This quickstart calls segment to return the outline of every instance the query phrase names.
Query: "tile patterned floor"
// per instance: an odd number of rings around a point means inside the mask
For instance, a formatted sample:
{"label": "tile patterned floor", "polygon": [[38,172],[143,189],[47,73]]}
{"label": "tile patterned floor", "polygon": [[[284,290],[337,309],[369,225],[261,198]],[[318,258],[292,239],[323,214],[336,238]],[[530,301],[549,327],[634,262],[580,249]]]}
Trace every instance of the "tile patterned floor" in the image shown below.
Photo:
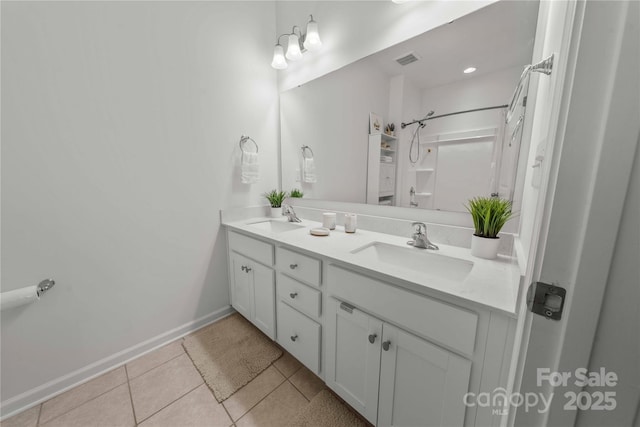
{"label": "tile patterned floor", "polygon": [[326,386],[320,379],[286,352],[267,369],[225,401],[218,403],[185,352],[180,339],[109,372],[0,423],[1,427],[82,427],[89,426],[119,427],[136,426],[145,427],[282,426]]}

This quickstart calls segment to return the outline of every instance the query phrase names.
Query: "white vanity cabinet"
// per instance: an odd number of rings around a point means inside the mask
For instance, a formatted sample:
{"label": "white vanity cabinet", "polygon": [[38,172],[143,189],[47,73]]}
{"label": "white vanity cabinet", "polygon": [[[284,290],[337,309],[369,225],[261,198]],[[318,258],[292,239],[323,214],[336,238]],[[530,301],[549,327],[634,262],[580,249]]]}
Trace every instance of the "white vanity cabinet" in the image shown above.
{"label": "white vanity cabinet", "polygon": [[385,283],[330,264],[327,276],[328,299],[326,318],[326,366],[325,381],[332,389],[373,424],[383,426],[404,426],[411,425],[446,426],[472,424],[465,422],[467,409],[462,398],[470,388],[472,361],[476,348],[476,332],[478,328],[478,317],[476,313],[394,287]]}
{"label": "white vanity cabinet", "polygon": [[462,397],[468,390],[471,366],[470,361],[357,309],[349,304],[332,298],[329,303],[327,318],[327,364],[326,383],[339,395],[373,424],[387,426],[463,425],[465,413]]}
{"label": "white vanity cabinet", "polygon": [[489,305],[439,291],[426,281],[421,284],[350,262],[315,248],[309,244],[320,240],[303,240],[306,246],[289,244],[273,236],[262,236],[241,228],[228,231],[231,301],[234,308],[321,378],[340,396],[371,423],[378,426],[502,426],[506,420],[505,412],[499,407],[465,404],[465,396],[488,395],[507,388],[515,334],[516,316]]}
{"label": "white vanity cabinet", "polygon": [[273,245],[230,231],[228,235],[229,245],[230,283],[231,305],[243,316],[250,321],[270,338],[275,339],[275,272],[269,266],[273,265]]}

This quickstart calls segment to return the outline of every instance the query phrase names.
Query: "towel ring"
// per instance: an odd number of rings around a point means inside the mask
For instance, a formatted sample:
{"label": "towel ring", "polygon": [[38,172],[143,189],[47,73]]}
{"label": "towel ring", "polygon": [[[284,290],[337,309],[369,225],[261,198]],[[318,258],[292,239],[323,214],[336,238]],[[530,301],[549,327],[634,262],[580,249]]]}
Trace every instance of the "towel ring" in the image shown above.
{"label": "towel ring", "polygon": [[241,138],[239,144],[240,147],[243,152],[245,152],[244,146],[247,141],[252,141],[255,147],[255,151],[257,154],[259,150],[257,144],[251,137],[247,136],[241,136]]}
{"label": "towel ring", "polygon": [[[312,150],[309,146],[305,145],[301,147],[302,153],[303,158],[313,158],[314,156],[314,154]],[[309,157],[306,156],[306,150],[309,150],[311,154],[311,156]]]}

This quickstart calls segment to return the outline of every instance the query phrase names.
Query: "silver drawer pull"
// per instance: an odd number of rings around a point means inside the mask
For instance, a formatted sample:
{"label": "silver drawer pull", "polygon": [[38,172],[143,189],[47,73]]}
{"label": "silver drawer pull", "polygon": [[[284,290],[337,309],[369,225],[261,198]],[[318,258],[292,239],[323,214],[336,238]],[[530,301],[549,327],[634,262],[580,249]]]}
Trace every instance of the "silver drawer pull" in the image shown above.
{"label": "silver drawer pull", "polygon": [[374,344],[377,336],[377,335],[378,334],[370,334],[368,337],[368,341],[373,344],[373,342]]}
{"label": "silver drawer pull", "polygon": [[290,269],[292,269],[292,270],[297,268],[298,266],[297,262],[296,264],[290,264]]}
{"label": "silver drawer pull", "polygon": [[383,341],[382,346],[384,351],[388,351],[390,347],[391,342],[392,341],[388,340],[384,342]]}
{"label": "silver drawer pull", "polygon": [[297,340],[298,336],[297,334],[295,335],[290,337],[291,341],[295,342]]}
{"label": "silver drawer pull", "polygon": [[298,293],[296,292],[292,293],[290,293],[290,297],[293,299],[295,299],[297,297]]}

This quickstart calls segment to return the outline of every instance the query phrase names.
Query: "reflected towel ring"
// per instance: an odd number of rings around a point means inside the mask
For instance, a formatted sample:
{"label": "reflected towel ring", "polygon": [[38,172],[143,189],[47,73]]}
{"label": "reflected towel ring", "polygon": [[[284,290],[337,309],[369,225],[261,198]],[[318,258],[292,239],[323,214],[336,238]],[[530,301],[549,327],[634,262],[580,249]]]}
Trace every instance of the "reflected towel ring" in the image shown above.
{"label": "reflected towel ring", "polygon": [[[314,156],[314,154],[312,150],[309,146],[305,145],[301,147],[302,153],[303,158],[313,158]],[[311,154],[311,156],[309,157],[306,156],[306,150],[309,150]]]}
{"label": "reflected towel ring", "polygon": [[241,138],[239,142],[239,145],[242,151],[245,152],[245,150],[244,146],[245,142],[249,141],[253,142],[253,143],[255,147],[255,151],[257,154],[259,150],[257,144],[251,137],[247,136],[241,136]]}

